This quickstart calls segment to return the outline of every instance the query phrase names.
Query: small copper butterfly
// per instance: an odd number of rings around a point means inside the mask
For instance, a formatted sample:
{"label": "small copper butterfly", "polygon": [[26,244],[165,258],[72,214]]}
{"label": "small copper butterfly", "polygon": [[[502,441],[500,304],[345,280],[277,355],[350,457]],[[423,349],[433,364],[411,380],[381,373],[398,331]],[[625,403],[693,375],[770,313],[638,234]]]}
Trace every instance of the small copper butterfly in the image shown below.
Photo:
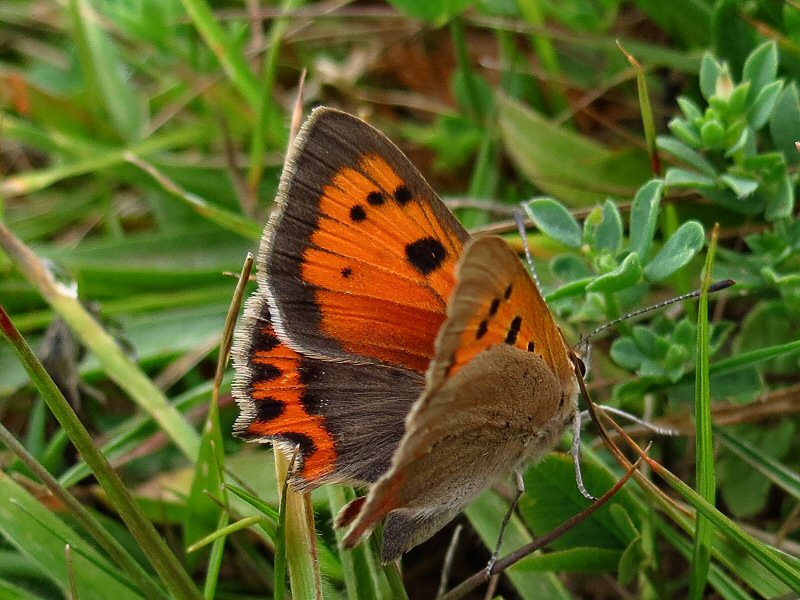
{"label": "small copper butterfly", "polygon": [[368,484],[370,493],[344,508],[338,524],[350,526],[345,542],[352,546],[385,517],[382,560],[392,561],[442,528],[500,475],[546,452],[576,415],[578,386],[571,352],[536,285],[516,253],[498,236],[472,239],[403,153],[380,132],[356,117],[327,107],[313,111],[291,146],[278,190],[277,207],[264,231],[258,261],[258,289],[248,301],[233,351],[236,376],[233,391],[241,410],[234,432],[247,440],[266,441],[289,453],[299,448],[298,462],[289,482],[298,490],[309,490],[325,483]]}

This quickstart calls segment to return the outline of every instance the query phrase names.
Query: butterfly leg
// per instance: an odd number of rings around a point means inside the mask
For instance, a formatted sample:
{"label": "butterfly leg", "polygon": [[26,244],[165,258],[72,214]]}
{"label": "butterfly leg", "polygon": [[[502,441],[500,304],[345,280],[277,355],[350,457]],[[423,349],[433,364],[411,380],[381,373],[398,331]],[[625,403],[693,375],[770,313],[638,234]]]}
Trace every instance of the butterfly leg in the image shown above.
{"label": "butterfly leg", "polygon": [[582,430],[582,413],[576,410],[572,421],[573,427],[573,439],[571,451],[573,459],[575,470],[576,483],[579,491],[585,498],[591,501],[596,501],[595,497],[589,493],[584,484],[580,464],[581,428]]}
{"label": "butterfly leg", "polygon": [[[672,428],[658,425],[645,420],[623,410],[611,406],[603,405],[598,406],[605,412],[624,418],[649,430],[659,435],[676,436],[680,435],[680,431]],[[588,411],[583,411],[581,414],[582,418],[588,417]]]}
{"label": "butterfly leg", "polygon": [[436,597],[437,599],[443,596],[447,591],[449,577],[451,572],[457,548],[463,528],[463,524],[458,524],[455,528],[445,556],[440,578],[439,586]]}
{"label": "butterfly leg", "polygon": [[505,531],[522,495],[525,491],[525,485],[520,471],[514,470],[514,477],[516,486],[515,495],[508,510],[503,519],[501,525],[497,543],[494,551],[486,567],[486,572],[488,577],[492,577],[494,567],[499,557]]}

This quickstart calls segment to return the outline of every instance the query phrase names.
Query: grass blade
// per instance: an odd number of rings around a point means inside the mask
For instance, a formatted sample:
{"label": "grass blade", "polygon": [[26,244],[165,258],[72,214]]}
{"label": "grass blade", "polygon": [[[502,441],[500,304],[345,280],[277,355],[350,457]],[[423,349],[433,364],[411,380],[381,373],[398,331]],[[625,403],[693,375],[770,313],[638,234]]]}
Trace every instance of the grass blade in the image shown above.
{"label": "grass blade", "polygon": [[800,500],[800,474],[771,457],[766,455],[757,448],[740,438],[736,438],[724,429],[715,430],[721,441],[727,448],[768,478],[772,482]]}
{"label": "grass blade", "polygon": [[95,355],[104,367],[108,377],[117,383],[139,406],[153,417],[181,450],[191,461],[196,460],[199,447],[199,437],[196,431],[168,401],[164,395],[130,358],[122,350],[114,339],[83,306],[70,290],[58,283],[39,258],[12,233],[4,224],[0,223],[0,245],[27,279],[36,287],[44,298],[64,319],[81,340]]}
{"label": "grass blade", "polygon": [[[284,490],[281,500],[282,517],[279,522],[279,530],[276,543],[276,555],[281,538],[285,538],[285,553],[291,587],[292,596],[296,598],[322,598],[321,581],[313,508],[311,504],[310,494],[296,492],[286,484],[289,464],[283,452],[275,451],[275,464],[276,472]],[[276,599],[278,596],[279,573],[277,555],[276,558]],[[282,522],[285,530],[279,531]]]}
{"label": "grass blade", "polygon": [[707,518],[713,526],[726,536],[744,552],[756,560],[778,579],[794,590],[800,590],[800,563],[797,559],[784,554],[756,540],[699,495],[695,491],[667,469],[660,465],[657,461],[646,459],[653,470],[690,504]]}
{"label": "grass blade", "polygon": [[[248,175],[248,193],[256,194],[263,175],[265,150],[269,136],[275,127],[276,115],[280,115],[279,108],[272,98],[274,90],[278,61],[283,38],[287,28],[287,19],[279,17],[274,21],[267,48],[260,84],[260,90],[257,107],[258,120],[254,129],[251,140],[250,157]],[[298,6],[302,0],[283,0],[281,7],[281,13],[289,12]],[[261,26],[257,21],[254,26]]]}
{"label": "grass blade", "polygon": [[[343,573],[345,586],[348,598],[363,600],[378,600],[381,596],[371,566],[376,557],[370,557],[370,544],[360,544],[349,551],[341,545],[345,533],[341,530],[336,530],[336,536]],[[331,485],[327,487],[328,500],[331,507],[331,514],[336,515],[351,500],[356,498],[351,488]]]}
{"label": "grass blade", "polygon": [[[712,505],[715,500],[716,490],[709,373],[708,289],[710,285],[718,232],[718,226],[714,226],[703,272],[698,311],[696,346],[697,350],[695,398],[696,448],[696,484],[699,495]],[[710,523],[702,514],[698,514],[696,520],[690,586],[690,599],[701,600],[707,580],[714,532]]]}
{"label": "grass blade", "polygon": [[138,587],[146,593],[148,598],[167,598],[164,592],[154,583],[149,575],[141,566],[113,536],[106,530],[78,500],[63,487],[57,481],[46,469],[42,467],[14,437],[6,428],[0,425],[0,442],[13,452],[41,482],[47,486],[48,490],[66,506],[80,525],[98,544],[117,565],[135,582]]}
{"label": "grass blade", "polygon": [[110,501],[122,518],[159,575],[176,598],[198,600],[201,596],[186,572],[169,549],[150,521],[145,518],[125,486],[106,459],[97,449],[91,437],[30,348],[14,326],[4,309],[0,306],[0,325],[2,332],[21,360],[37,388],[77,449],[92,468],[94,474],[108,495]]}
{"label": "grass blade", "polygon": [[203,0],[182,0],[182,4],[195,26],[219,61],[225,71],[242,96],[252,108],[258,105],[258,82],[242,56],[231,42],[213,13],[210,6]]}

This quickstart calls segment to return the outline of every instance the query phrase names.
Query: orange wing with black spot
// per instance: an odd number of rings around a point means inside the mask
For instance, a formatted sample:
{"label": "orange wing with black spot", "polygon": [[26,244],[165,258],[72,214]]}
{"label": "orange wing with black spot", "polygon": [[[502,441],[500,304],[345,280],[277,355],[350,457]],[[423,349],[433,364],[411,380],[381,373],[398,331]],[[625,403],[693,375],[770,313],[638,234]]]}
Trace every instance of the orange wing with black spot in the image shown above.
{"label": "orange wing with black spot", "polygon": [[435,365],[429,374],[430,386],[436,387],[446,379],[453,376],[470,361],[483,351],[497,344],[506,344],[539,355],[549,366],[558,379],[566,386],[574,380],[574,368],[570,359],[572,352],[565,340],[536,284],[518,257],[503,239],[495,237],[485,237],[473,241],[460,269],[460,294],[457,302],[451,303],[448,327],[442,329],[437,344],[438,351]]}
{"label": "orange wing with black spot", "polygon": [[340,361],[393,365],[423,374],[433,356],[436,336],[446,316],[447,301],[454,287],[456,266],[469,236],[401,151],[378,131],[357,118],[331,109],[317,109],[302,128],[288,160],[279,191],[280,208],[273,218],[262,246],[261,264],[267,275],[266,283],[276,331],[287,343],[303,354]]}

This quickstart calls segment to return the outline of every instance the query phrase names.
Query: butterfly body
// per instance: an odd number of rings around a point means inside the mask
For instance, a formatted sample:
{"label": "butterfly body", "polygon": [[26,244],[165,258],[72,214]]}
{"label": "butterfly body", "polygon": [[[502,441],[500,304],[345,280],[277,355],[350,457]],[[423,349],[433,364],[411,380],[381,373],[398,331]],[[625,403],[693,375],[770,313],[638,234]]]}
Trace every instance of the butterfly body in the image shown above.
{"label": "butterfly body", "polygon": [[289,154],[279,190],[279,207],[265,230],[259,260],[258,290],[248,302],[233,352],[237,374],[233,392],[242,409],[235,430],[243,438],[272,442],[286,451],[299,447],[300,460],[291,480],[298,489],[310,489],[324,483],[371,483],[369,494],[343,510],[338,524],[351,526],[345,541],[352,545],[385,517],[383,560],[393,560],[440,529],[500,475],[549,449],[576,412],[577,384],[568,348],[535,284],[512,249],[501,238],[471,238],[403,154],[388,139],[361,120],[331,109],[317,109],[304,125]]}

